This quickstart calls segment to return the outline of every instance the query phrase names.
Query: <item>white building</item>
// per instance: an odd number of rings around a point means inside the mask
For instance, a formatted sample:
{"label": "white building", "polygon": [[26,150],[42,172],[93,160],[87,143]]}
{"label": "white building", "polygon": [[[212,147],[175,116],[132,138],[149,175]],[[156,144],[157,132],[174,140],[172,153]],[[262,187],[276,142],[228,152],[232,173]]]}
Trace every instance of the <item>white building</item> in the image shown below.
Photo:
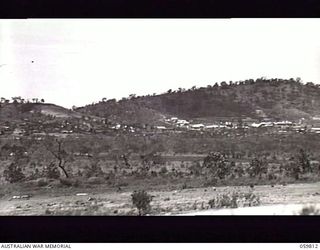
{"label": "white building", "polygon": [[193,124],[192,123],[191,128],[196,129],[201,129],[205,127],[205,125],[203,124]]}
{"label": "white building", "polygon": [[156,126],[156,129],[161,130],[166,130],[166,127],[164,126]]}
{"label": "white building", "polygon": [[221,126],[213,124],[214,125],[206,125],[205,128],[208,129],[220,128]]}

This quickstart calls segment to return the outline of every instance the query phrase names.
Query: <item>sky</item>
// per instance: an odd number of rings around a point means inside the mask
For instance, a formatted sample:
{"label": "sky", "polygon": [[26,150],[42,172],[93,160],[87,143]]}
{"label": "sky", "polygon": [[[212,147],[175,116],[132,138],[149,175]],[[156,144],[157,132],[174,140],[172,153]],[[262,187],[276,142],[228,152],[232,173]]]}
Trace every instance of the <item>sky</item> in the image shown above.
{"label": "sky", "polygon": [[1,96],[9,98],[13,96],[21,96],[25,98],[43,98],[48,102],[70,108],[74,105],[81,106],[98,101],[105,97],[120,99],[131,94],[141,95],[165,92],[169,89],[188,88],[195,86],[199,87],[223,81],[235,81],[261,77],[274,78],[292,78],[301,77],[302,81],[320,83],[320,19],[64,19],[26,19],[24,20],[0,20],[0,78]]}

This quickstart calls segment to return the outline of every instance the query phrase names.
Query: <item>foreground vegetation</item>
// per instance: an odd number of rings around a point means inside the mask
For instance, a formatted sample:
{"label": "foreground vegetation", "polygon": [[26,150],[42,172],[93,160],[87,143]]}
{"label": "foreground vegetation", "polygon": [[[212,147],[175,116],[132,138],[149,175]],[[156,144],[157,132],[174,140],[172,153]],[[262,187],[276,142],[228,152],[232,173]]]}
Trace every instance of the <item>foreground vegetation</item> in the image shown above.
{"label": "foreground vegetation", "polygon": [[[122,136],[105,138],[91,137],[75,138],[71,136],[65,138],[49,137],[43,137],[40,141],[30,137],[23,137],[19,140],[1,140],[1,147],[0,164],[1,168],[0,175],[2,183],[37,182],[39,186],[46,186],[50,184],[50,180],[57,180],[61,185],[68,186],[104,184],[117,188],[129,187],[133,190],[138,186],[146,189],[162,188],[170,185],[176,188],[201,187],[231,185],[253,185],[316,181],[320,178],[319,156],[316,150],[318,141],[317,136],[300,135],[296,139],[292,137],[284,138],[280,141],[269,141],[274,147],[269,146],[267,141],[263,138],[256,138],[265,148],[254,150],[255,144],[247,144],[248,138],[238,140],[236,145],[232,144],[228,145],[228,139],[225,140],[223,151],[209,151],[210,148],[218,149],[220,141],[207,141],[204,150],[197,154],[191,153],[195,144],[201,141],[201,138],[176,138],[176,145],[172,145],[170,138],[166,141],[162,138],[145,138]],[[179,154],[173,153],[171,149],[184,147],[187,143],[192,144],[191,149]],[[293,144],[294,140],[300,141],[299,145]],[[279,147],[283,150],[275,152]]]}

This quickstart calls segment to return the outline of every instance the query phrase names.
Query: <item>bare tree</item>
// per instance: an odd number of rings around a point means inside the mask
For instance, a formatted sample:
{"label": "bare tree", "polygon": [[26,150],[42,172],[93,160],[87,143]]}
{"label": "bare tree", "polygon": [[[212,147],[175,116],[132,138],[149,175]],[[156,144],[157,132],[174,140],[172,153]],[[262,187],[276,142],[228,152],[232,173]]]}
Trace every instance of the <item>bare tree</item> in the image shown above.
{"label": "bare tree", "polygon": [[44,146],[48,152],[50,152],[58,162],[58,167],[62,170],[66,177],[67,178],[69,178],[69,175],[67,171],[66,170],[66,165],[67,163],[72,161],[72,159],[71,155],[67,153],[67,152],[64,148],[63,141],[60,139],[55,139],[51,137],[47,137],[44,143]]}

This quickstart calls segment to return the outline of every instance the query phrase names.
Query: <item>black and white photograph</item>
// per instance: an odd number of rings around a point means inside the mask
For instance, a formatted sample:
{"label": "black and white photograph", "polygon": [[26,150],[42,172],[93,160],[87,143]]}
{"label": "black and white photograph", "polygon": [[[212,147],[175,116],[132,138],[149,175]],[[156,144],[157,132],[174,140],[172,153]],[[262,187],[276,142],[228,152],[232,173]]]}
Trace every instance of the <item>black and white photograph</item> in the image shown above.
{"label": "black and white photograph", "polygon": [[320,215],[320,19],[15,19],[0,19],[0,216],[133,216],[262,215]]}

